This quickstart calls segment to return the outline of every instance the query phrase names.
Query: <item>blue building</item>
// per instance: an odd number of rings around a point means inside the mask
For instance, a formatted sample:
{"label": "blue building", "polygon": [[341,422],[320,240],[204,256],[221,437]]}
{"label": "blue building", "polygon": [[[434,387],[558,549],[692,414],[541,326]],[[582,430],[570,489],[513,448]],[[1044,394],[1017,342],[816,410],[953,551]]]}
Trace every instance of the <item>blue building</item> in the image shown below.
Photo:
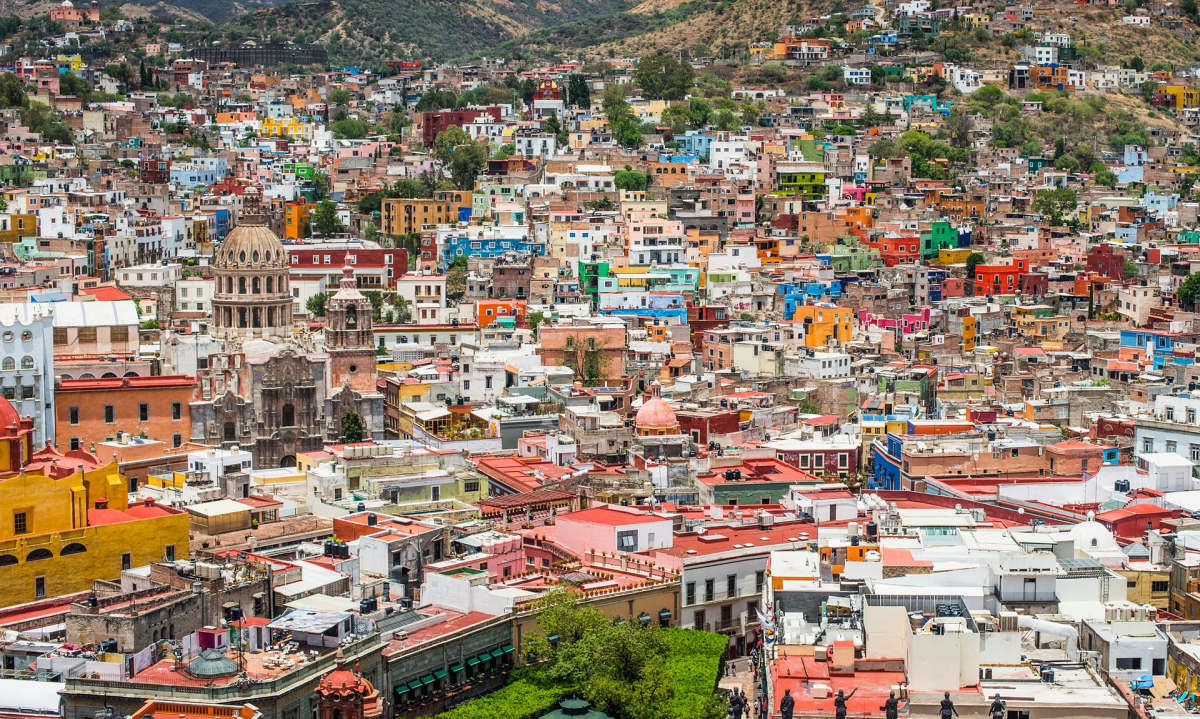
{"label": "blue building", "polygon": [[[530,240],[527,233],[505,235],[498,232],[481,232],[474,238],[467,233],[446,235],[440,240],[442,247],[442,261],[448,265],[456,256],[471,256],[494,257],[510,252],[540,256],[545,256],[545,243]],[[513,228],[521,231],[525,228]]]}
{"label": "blue building", "polygon": [[695,130],[690,130],[681,136],[675,136],[675,140],[678,144],[679,150],[688,155],[699,157],[708,155],[710,150],[711,145],[714,140],[714,136]]}
{"label": "blue building", "polygon": [[1162,330],[1136,329],[1121,329],[1120,342],[1121,347],[1151,348],[1154,354],[1172,354],[1174,339],[1173,333]]}

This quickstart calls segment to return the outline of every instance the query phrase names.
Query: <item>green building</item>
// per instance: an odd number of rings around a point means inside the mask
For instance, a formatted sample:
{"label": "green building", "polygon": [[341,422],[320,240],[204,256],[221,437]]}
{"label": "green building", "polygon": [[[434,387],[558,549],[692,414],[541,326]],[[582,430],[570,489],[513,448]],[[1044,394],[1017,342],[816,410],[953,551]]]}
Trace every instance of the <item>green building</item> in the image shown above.
{"label": "green building", "polygon": [[946,221],[937,221],[932,223],[930,231],[920,233],[923,260],[938,256],[940,249],[956,249],[958,245],[958,231]]}
{"label": "green building", "polygon": [[608,262],[581,262],[578,267],[578,275],[581,288],[591,296],[593,308],[598,306],[598,298],[600,286],[600,279],[608,276],[610,267]]}
{"label": "green building", "polygon": [[836,274],[845,274],[869,269],[883,265],[880,252],[877,248],[860,243],[856,236],[839,237],[836,244],[831,245],[827,248],[830,259],[830,265]]}
{"label": "green building", "polygon": [[812,162],[802,163],[784,163],[777,166],[778,188],[773,194],[784,196],[793,196],[805,199],[818,200],[825,196],[827,188],[825,184],[826,171],[823,165]]}

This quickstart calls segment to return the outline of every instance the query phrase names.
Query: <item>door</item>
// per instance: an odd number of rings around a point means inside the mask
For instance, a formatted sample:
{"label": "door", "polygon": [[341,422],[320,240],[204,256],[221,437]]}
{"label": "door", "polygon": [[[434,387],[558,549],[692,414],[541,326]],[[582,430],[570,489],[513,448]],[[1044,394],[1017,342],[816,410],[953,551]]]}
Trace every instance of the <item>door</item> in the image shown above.
{"label": "door", "polygon": [[1024,581],[1024,601],[1033,601],[1037,599],[1036,582],[1038,581],[1034,578],[1026,578]]}

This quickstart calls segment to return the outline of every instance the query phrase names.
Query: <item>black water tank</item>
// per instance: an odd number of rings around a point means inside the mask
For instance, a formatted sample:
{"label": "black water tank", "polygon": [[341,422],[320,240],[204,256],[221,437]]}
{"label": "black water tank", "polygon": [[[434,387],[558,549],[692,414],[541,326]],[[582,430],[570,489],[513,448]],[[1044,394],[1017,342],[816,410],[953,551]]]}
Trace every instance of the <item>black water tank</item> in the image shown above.
{"label": "black water tank", "polygon": [[873,521],[869,521],[866,525],[866,536],[869,538],[876,538],[878,535],[878,527],[877,523]]}
{"label": "black water tank", "polygon": [[860,537],[856,535],[850,538],[850,542],[851,546],[860,546]]}
{"label": "black water tank", "polygon": [[360,502],[357,506],[356,511],[361,512],[365,511],[366,509],[365,503]]}
{"label": "black water tank", "polygon": [[367,518],[367,526],[378,526],[378,519],[376,513],[368,513]]}

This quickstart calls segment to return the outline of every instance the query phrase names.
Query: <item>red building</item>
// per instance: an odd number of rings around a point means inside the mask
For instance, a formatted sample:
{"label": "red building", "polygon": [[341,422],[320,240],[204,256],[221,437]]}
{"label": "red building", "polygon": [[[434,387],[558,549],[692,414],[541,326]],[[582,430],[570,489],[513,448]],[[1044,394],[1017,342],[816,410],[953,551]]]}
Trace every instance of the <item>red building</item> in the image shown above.
{"label": "red building", "polygon": [[494,122],[501,122],[501,109],[495,105],[482,111],[470,109],[456,110],[447,110],[424,113],[422,120],[422,140],[426,147],[430,147],[434,145],[437,135],[452,126],[461,127],[465,124],[472,123],[477,117],[490,116]]}
{"label": "red building", "polygon": [[292,275],[326,275],[329,286],[337,286],[341,279],[343,266],[348,264],[354,268],[354,275],[360,289],[395,288],[395,278],[406,273],[409,265],[408,250],[399,248],[368,249],[364,248],[348,249],[325,248],[320,244],[293,244],[286,247],[289,254]]}
{"label": "red building", "polygon": [[920,248],[920,238],[916,236],[899,237],[879,237],[876,242],[876,246],[880,251],[881,256],[885,263],[885,266],[890,267],[902,264],[915,264],[921,261]]}
{"label": "red building", "polygon": [[1028,273],[1020,276],[1019,287],[1021,292],[1026,295],[1031,295],[1040,296],[1048,294],[1048,275],[1040,273]]}
{"label": "red building", "polygon": [[1110,530],[1117,537],[1123,539],[1140,539],[1148,529],[1160,529],[1162,520],[1174,519],[1178,517],[1178,512],[1160,507],[1153,504],[1135,504],[1105,512],[1096,515],[1095,520]]}
{"label": "red building", "polygon": [[968,282],[965,278],[949,277],[942,281],[942,299],[965,297],[967,296],[968,286]]}
{"label": "red building", "polygon": [[138,167],[141,182],[151,184],[167,184],[170,180],[170,174],[172,163],[170,158],[159,158],[152,157],[140,159]]}
{"label": "red building", "polygon": [[1003,265],[977,265],[975,269],[976,276],[975,297],[990,295],[1015,294],[1019,286],[1019,278],[1027,269],[1026,259],[1016,259],[1013,264]]}
{"label": "red building", "polygon": [[707,330],[723,326],[729,322],[728,308],[724,306],[694,305],[689,303],[687,307],[688,324],[694,349],[693,353],[697,356],[703,355],[704,345],[704,337]]}
{"label": "red building", "polygon": [[1109,244],[1102,244],[1092,249],[1088,254],[1086,260],[1086,268],[1088,272],[1102,275],[1115,280],[1120,280],[1124,278],[1124,271],[1125,255],[1124,251]]}
{"label": "red building", "polygon": [[675,414],[682,434],[690,435],[698,445],[707,445],[710,440],[710,436],[725,435],[740,431],[739,410],[730,409],[712,410],[677,410]]}

